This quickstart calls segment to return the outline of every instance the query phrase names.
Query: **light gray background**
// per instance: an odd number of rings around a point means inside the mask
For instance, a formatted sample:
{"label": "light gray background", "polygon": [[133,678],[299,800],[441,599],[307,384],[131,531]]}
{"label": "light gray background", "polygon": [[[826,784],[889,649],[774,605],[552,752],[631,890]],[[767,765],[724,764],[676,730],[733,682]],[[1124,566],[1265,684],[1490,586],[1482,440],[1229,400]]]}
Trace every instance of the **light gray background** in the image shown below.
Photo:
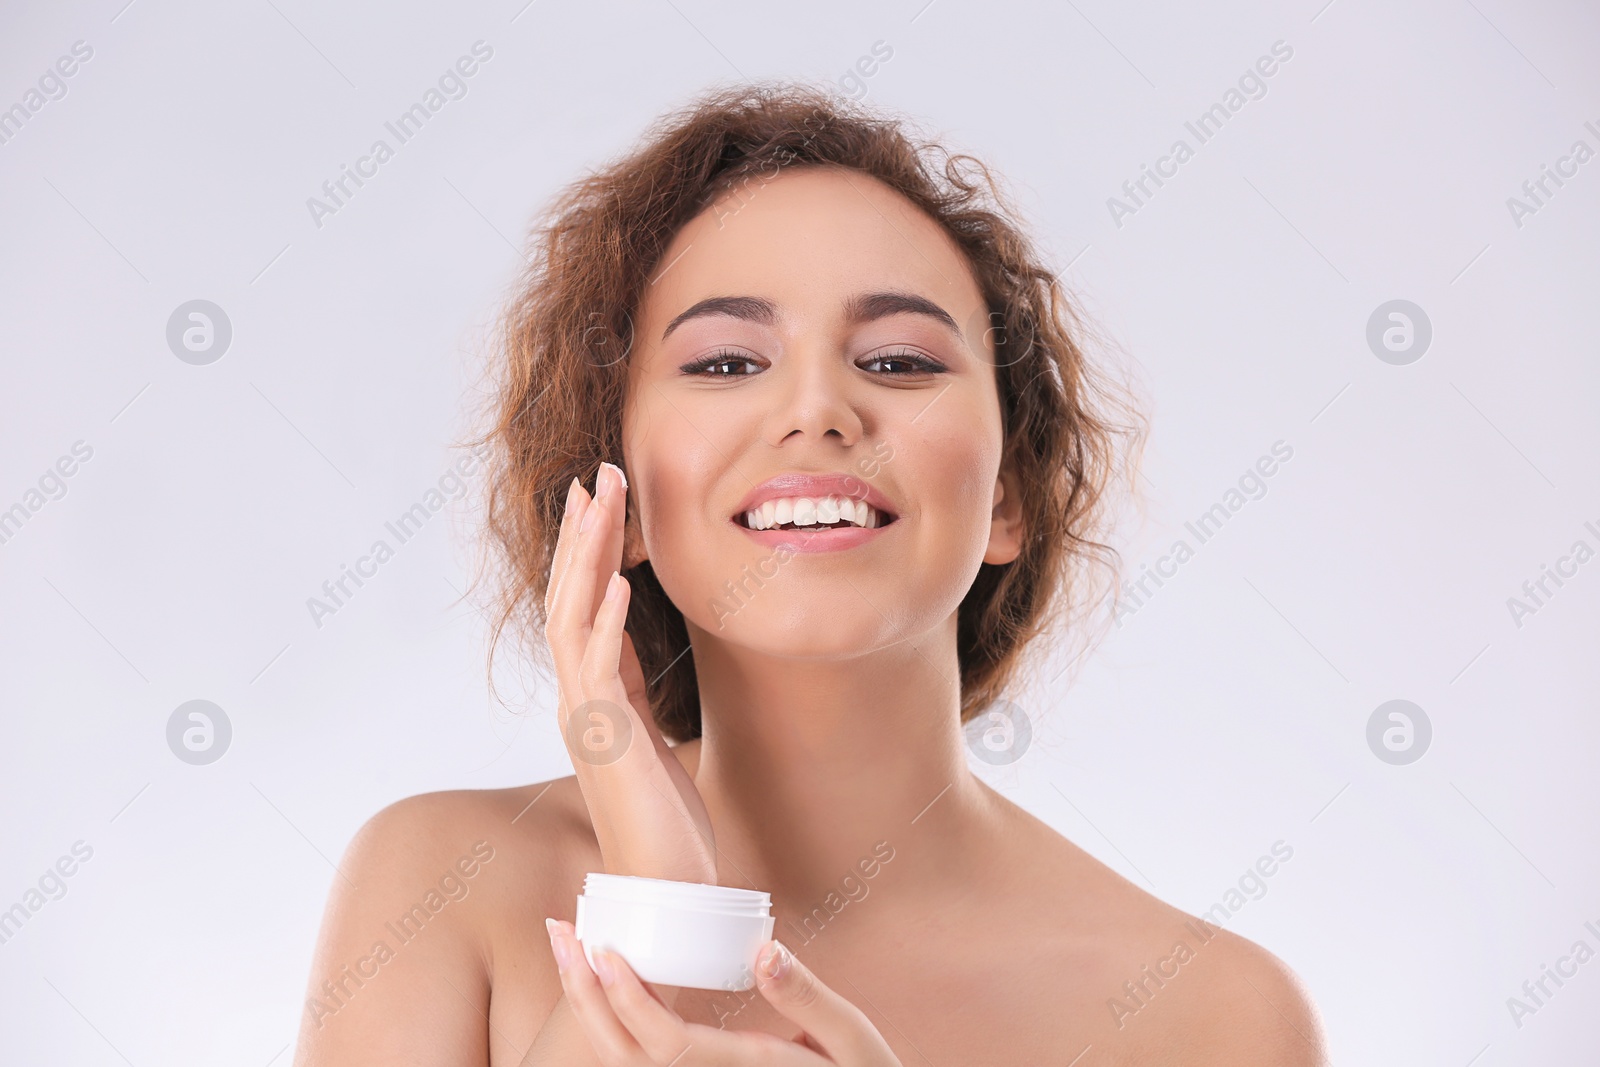
{"label": "light gray background", "polygon": [[[1337,1064],[1569,1064],[1600,1056],[1600,961],[1592,961],[1518,1028],[1505,1001],[1600,923],[1596,764],[1600,561],[1591,561],[1518,627],[1506,602],[1600,522],[1595,310],[1600,160],[1591,161],[1519,228],[1505,202],[1580,139],[1600,150],[1600,16],[1591,5],[1477,0],[1196,5],[910,3],[751,8],[702,0],[371,5],[110,1],[7,6],[0,38],[0,107],[11,107],[79,39],[94,55],[0,152],[1,508],[13,506],[80,439],[94,454],[0,551],[0,692],[4,703],[2,908],[12,906],[80,839],[94,854],[0,950],[0,1058],[9,1063],[287,1063],[332,864],[361,822],[389,801],[427,790],[508,786],[569,773],[545,689],[506,671],[515,714],[490,701],[482,669],[484,620],[456,595],[465,585],[476,514],[468,499],[439,515],[320,629],[305,603],[440,479],[477,399],[477,364],[531,213],[565,182],[630,145],[647,122],[713,81],[766,75],[837,79],[881,40],[894,54],[864,85],[869,100],[908,113],[1009,177],[1042,243],[1108,337],[1139,365],[1154,417],[1143,514],[1131,511],[1120,540],[1135,576],[1280,439],[1294,458],[1069,680],[1015,696],[1035,724],[1033,748],[983,777],[1117,869],[1188,911],[1205,911],[1280,838],[1294,855],[1230,924],[1296,967],[1321,1004]],[[337,215],[314,227],[305,203],[480,38],[494,57]],[[1294,58],[1120,229],[1105,203],[1281,39]],[[190,699],[215,700],[232,721],[232,747],[209,767],[181,763],[165,743],[168,716]],[[1364,338],[1374,308],[1400,297],[1426,309],[1435,337],[1418,363],[1381,363]],[[164,340],[172,310],[200,297],[226,309],[234,340],[211,366],[181,363]],[[1424,708],[1434,739],[1420,762],[1391,767],[1367,748],[1368,716],[1396,697]]]}

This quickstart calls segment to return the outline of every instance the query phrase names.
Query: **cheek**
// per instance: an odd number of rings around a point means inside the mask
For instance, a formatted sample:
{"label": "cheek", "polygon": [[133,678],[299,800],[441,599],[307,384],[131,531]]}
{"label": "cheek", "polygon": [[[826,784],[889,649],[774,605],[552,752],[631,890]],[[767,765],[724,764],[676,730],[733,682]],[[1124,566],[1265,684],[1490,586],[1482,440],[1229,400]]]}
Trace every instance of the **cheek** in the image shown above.
{"label": "cheek", "polygon": [[691,590],[685,587],[704,584],[704,579],[695,577],[706,565],[699,557],[705,550],[707,523],[718,520],[708,510],[709,488],[717,482],[727,466],[729,451],[725,443],[711,439],[683,414],[666,404],[646,405],[625,423],[625,452],[637,492],[633,502],[638,510],[640,536],[659,581],[674,600]]}
{"label": "cheek", "polygon": [[908,458],[915,461],[915,474],[908,470],[907,475],[915,478],[916,492],[925,502],[926,513],[922,517],[923,533],[939,543],[941,553],[956,559],[981,558],[987,544],[1000,452],[997,429],[992,435],[978,418],[942,424],[907,446]]}

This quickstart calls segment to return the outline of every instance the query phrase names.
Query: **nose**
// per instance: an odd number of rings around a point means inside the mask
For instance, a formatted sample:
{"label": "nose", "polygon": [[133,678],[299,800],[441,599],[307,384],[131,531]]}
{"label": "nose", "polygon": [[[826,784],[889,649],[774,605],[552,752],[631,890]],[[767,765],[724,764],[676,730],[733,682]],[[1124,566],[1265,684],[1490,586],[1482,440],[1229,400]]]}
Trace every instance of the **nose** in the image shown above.
{"label": "nose", "polygon": [[808,439],[821,442],[828,440],[846,446],[854,445],[862,438],[864,427],[855,397],[849,368],[834,354],[792,352],[786,361],[781,401],[769,419],[769,443],[775,445]]}

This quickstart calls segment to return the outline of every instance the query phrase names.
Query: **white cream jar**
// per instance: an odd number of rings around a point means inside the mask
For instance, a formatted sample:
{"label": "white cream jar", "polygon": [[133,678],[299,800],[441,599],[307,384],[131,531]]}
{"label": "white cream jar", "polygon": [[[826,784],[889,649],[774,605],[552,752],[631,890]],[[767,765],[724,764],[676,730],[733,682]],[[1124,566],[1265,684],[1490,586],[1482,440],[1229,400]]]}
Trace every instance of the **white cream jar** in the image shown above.
{"label": "white cream jar", "polygon": [[577,897],[575,933],[592,968],[594,948],[605,947],[619,954],[643,981],[699,989],[744,990],[753,987],[756,956],[762,943],[771,938],[774,924],[767,892],[688,882],[590,872],[586,876],[583,893]]}

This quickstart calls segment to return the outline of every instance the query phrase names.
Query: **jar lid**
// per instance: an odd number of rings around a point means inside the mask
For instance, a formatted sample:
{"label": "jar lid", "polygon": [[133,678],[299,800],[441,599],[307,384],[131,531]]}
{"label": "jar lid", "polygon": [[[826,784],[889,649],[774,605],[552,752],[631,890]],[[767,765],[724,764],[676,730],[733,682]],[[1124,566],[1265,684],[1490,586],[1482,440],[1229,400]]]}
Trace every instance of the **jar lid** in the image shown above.
{"label": "jar lid", "polygon": [[702,883],[591,872],[585,878],[583,896],[596,899],[741,915],[765,916],[769,914],[770,895],[764,891],[721,886]]}

